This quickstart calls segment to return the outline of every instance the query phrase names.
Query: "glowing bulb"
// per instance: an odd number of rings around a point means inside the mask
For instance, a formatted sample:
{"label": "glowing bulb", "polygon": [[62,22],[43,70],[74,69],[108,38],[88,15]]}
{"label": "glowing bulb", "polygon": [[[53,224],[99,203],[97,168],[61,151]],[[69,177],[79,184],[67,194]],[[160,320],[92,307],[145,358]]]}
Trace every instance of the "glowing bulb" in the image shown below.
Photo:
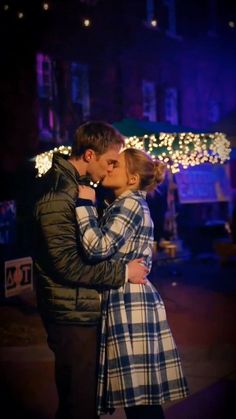
{"label": "glowing bulb", "polygon": [[18,12],[18,14],[17,14],[19,19],[22,19],[24,16],[23,12]]}
{"label": "glowing bulb", "polygon": [[157,27],[157,20],[156,19],[152,19],[150,23],[151,26],[153,27]]}
{"label": "glowing bulb", "polygon": [[235,22],[233,21],[229,21],[228,24],[229,27],[231,28],[235,28]]}
{"label": "glowing bulb", "polygon": [[91,23],[90,19],[85,19],[83,20],[83,24],[85,27],[89,27],[91,24]]}
{"label": "glowing bulb", "polygon": [[45,11],[49,10],[49,4],[46,2],[44,2],[42,6]]}

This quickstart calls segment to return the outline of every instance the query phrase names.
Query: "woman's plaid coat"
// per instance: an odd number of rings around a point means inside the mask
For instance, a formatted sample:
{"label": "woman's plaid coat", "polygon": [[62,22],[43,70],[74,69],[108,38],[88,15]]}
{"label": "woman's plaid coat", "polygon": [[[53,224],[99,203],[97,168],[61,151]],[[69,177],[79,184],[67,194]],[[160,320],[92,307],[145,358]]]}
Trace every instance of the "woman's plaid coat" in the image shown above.
{"label": "woman's plaid coat", "polygon": [[[167,401],[179,399],[188,396],[188,391],[179,356],[172,334],[167,321],[165,309],[162,299],[154,286],[148,280],[146,285],[137,285],[126,282],[125,286],[115,290],[104,291],[102,301],[102,316],[101,339],[98,384],[98,414],[104,413],[111,409],[118,407],[128,407],[136,405],[161,404]],[[80,237],[86,255],[90,261],[96,262],[106,259],[129,261],[143,256],[151,269],[151,264],[153,240],[153,225],[144,192],[133,192],[127,191],[117,198],[112,205],[107,208],[99,224],[98,224],[96,208],[92,205],[76,207],[76,214],[79,225]]]}

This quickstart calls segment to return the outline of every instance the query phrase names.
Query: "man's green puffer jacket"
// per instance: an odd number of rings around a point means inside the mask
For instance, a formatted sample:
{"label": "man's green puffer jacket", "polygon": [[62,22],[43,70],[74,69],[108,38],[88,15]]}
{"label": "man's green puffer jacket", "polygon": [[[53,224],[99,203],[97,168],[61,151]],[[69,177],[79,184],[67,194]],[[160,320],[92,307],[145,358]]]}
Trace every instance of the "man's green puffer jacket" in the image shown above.
{"label": "man's green puffer jacket", "polygon": [[75,324],[95,324],[100,318],[100,296],[98,290],[105,288],[117,288],[123,285],[125,280],[125,265],[106,261],[93,265],[85,264],[81,257],[82,253],[78,240],[77,227],[75,212],[75,204],[77,197],[79,175],[75,168],[62,155],[54,155],[52,168],[39,180],[38,197],[34,208],[35,240],[34,252],[35,256],[36,278],[36,287],[38,306],[44,322],[68,323]]}

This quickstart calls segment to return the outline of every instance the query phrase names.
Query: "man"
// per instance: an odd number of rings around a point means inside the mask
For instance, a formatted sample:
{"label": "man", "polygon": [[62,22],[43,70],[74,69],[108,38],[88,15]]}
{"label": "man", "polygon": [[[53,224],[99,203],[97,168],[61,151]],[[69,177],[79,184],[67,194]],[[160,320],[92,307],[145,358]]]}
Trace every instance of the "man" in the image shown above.
{"label": "man", "polygon": [[38,306],[48,335],[48,344],[55,356],[55,377],[59,400],[57,419],[96,419],[96,378],[97,352],[99,339],[100,299],[99,290],[106,288],[117,288],[122,286],[127,279],[134,283],[145,283],[147,269],[140,264],[141,260],[132,261],[126,266],[120,263],[103,262],[95,265],[87,265],[83,262],[81,249],[78,242],[77,225],[75,214],[75,207],[78,191],[78,184],[84,182],[86,174],[90,176],[93,181],[101,181],[108,173],[112,171],[124,142],[123,137],[109,124],[102,122],[88,122],[79,127],[76,133],[72,149],[71,157],[67,160],[61,155],[55,155],[52,167],[40,181],[39,194],[35,207],[34,217],[36,230],[35,263],[38,274],[36,285]]}

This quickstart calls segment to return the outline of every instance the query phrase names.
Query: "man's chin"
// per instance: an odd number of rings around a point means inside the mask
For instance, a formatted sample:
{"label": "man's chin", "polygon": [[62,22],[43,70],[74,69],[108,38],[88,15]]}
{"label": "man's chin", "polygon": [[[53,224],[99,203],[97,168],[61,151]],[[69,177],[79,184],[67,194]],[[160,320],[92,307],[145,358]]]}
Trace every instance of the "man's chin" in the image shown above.
{"label": "man's chin", "polygon": [[107,180],[105,176],[101,181],[100,183],[103,187],[108,188],[109,188],[109,185],[107,185],[107,181],[105,180]]}
{"label": "man's chin", "polygon": [[100,179],[100,183],[103,187],[105,182],[106,184],[106,176],[104,176]]}

